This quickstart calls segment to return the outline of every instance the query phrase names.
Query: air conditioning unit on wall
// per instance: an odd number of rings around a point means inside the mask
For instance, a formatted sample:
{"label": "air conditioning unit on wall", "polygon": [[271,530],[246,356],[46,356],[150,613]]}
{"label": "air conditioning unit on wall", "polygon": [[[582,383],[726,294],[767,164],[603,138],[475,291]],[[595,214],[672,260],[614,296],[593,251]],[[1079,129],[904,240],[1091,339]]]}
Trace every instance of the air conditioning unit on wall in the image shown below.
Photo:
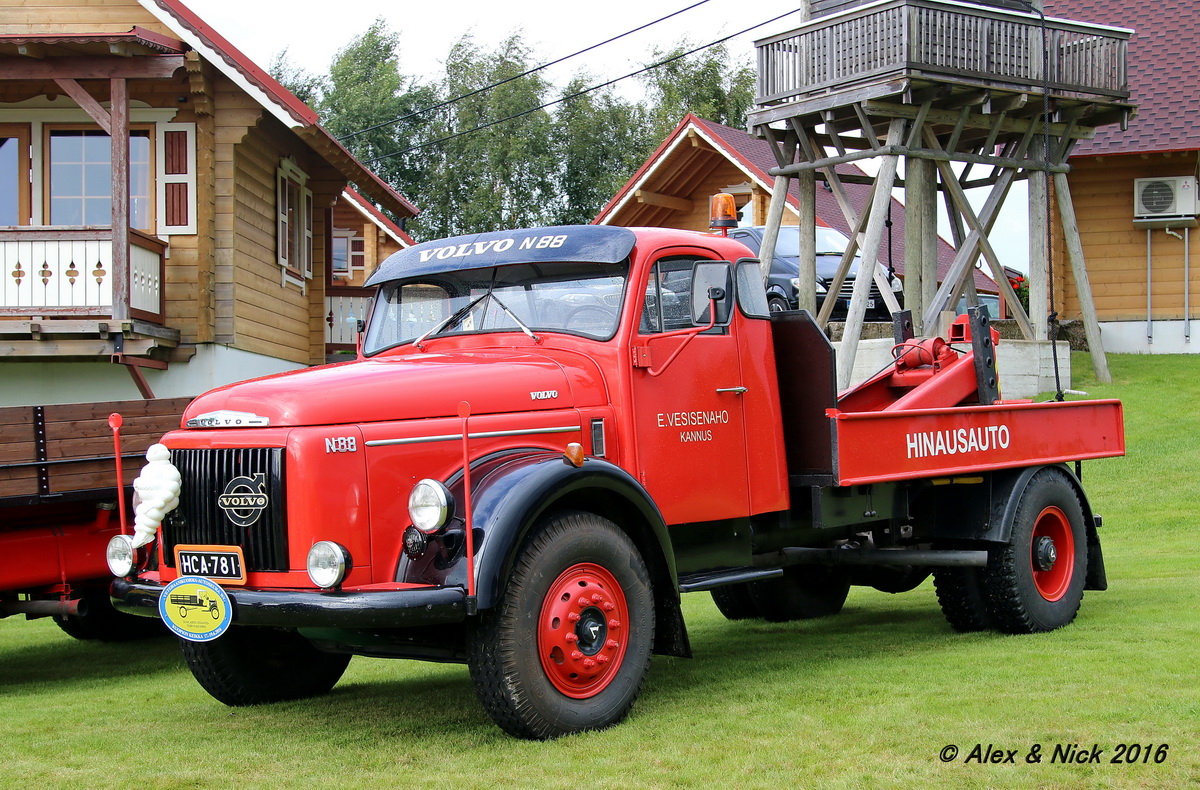
{"label": "air conditioning unit on wall", "polygon": [[1145,178],[1134,179],[1134,224],[1152,223],[1158,227],[1172,220],[1180,221],[1179,225],[1195,223],[1197,215],[1200,214],[1200,203],[1197,199],[1197,179],[1192,176],[1179,176],[1175,177]]}

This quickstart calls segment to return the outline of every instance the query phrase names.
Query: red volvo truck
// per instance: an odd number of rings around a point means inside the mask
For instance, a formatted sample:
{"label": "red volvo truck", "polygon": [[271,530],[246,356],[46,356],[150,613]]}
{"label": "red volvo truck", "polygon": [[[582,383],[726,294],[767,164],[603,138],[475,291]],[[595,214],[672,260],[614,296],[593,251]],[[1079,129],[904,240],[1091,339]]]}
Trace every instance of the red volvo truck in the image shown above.
{"label": "red volvo truck", "polygon": [[[1105,589],[1099,526],[1081,484],[1078,461],[1123,454],[1121,403],[1004,401],[997,388],[995,341],[984,313],[961,319],[946,340],[899,337],[893,364],[850,392],[836,393],[833,349],[806,312],[770,313],[759,264],[740,243],[714,235],[673,230],[572,226],[489,233],[418,244],[387,259],[369,281],[380,287],[355,361],[230,385],[198,397],[163,441],[182,477],[181,500],[146,547],[120,536],[110,546],[113,600],[123,611],[163,617],[181,637],[187,662],[203,688],[228,705],[245,705],[326,693],[354,655],[465,662],[486,712],[514,736],[544,738],[618,723],[634,704],[653,654],[690,655],[680,593],[709,590],[726,617],[780,621],[836,614],[854,584],[900,593],[933,576],[942,610],[957,631],[1047,632],[1073,621],[1085,589]],[[217,599],[217,614],[173,619],[177,594]]]}
{"label": "red volvo truck", "polygon": [[122,461],[125,496],[148,446],[178,421],[189,399],[183,398],[0,408],[0,554],[5,560],[0,572],[0,617],[22,614],[29,618],[50,617],[68,634],[81,639],[116,641],[165,633],[159,624],[114,611],[107,594],[111,577],[104,553],[109,540],[121,531],[114,459],[116,451],[110,417],[115,412],[124,415]]}

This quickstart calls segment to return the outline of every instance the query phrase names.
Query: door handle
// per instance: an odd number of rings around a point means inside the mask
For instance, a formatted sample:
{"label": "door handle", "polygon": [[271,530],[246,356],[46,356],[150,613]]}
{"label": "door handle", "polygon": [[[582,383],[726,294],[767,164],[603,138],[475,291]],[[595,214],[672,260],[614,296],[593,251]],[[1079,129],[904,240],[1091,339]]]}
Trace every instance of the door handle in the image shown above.
{"label": "door handle", "polygon": [[748,388],[741,386],[736,387],[720,388],[716,389],[716,393],[727,393],[742,394],[748,391]]}

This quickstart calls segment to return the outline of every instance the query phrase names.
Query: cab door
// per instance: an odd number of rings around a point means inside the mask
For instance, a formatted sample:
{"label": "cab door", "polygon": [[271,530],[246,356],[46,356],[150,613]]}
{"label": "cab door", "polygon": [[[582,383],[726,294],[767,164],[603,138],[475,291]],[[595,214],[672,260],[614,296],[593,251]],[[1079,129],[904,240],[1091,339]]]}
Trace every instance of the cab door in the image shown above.
{"label": "cab door", "polygon": [[[634,339],[632,380],[633,418],[641,480],[663,513],[668,524],[694,523],[740,517],[748,514],[746,443],[743,427],[743,387],[737,340],[730,326],[716,326],[702,333],[680,331],[693,329],[691,297],[694,256],[668,256],[655,261],[647,281],[638,332]],[[731,289],[725,289],[726,304],[733,304]]]}

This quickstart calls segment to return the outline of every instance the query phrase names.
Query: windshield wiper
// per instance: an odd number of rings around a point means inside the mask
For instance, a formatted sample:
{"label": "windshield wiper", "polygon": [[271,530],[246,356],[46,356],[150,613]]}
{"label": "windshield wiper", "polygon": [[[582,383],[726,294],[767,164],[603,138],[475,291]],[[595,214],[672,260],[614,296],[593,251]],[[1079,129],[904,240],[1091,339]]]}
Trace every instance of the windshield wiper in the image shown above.
{"label": "windshield wiper", "polygon": [[540,338],[532,332],[530,328],[512,311],[493,293],[489,290],[488,294],[492,299],[519,327],[522,331],[537,343],[540,342]]}
{"label": "windshield wiper", "polygon": [[481,302],[492,295],[490,290],[482,294],[420,336],[413,342],[418,349],[423,351],[422,344],[427,338],[460,321],[468,312]]}

